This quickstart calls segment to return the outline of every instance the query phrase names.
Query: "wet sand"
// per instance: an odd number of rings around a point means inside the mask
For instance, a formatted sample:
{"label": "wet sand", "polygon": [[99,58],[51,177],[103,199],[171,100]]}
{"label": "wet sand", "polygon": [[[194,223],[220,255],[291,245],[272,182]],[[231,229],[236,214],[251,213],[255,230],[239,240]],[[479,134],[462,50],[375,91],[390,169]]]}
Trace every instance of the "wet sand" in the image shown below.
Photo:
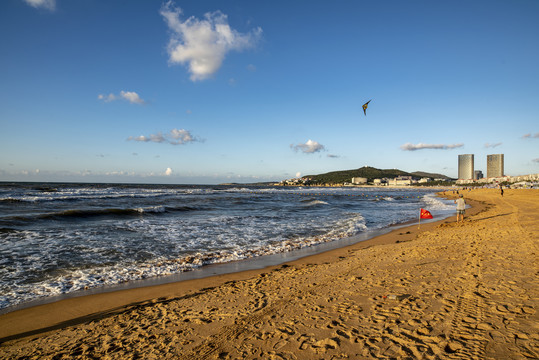
{"label": "wet sand", "polygon": [[502,198],[498,190],[474,190],[465,194],[465,198],[474,208],[467,210],[465,224],[456,224],[454,216],[439,222],[409,226],[361,243],[268,268],[162,285],[68,299],[6,314],[0,316],[0,358],[51,358],[236,359],[373,359],[377,358],[416,359],[539,359],[539,283],[538,279],[539,209],[539,190],[506,190]]}

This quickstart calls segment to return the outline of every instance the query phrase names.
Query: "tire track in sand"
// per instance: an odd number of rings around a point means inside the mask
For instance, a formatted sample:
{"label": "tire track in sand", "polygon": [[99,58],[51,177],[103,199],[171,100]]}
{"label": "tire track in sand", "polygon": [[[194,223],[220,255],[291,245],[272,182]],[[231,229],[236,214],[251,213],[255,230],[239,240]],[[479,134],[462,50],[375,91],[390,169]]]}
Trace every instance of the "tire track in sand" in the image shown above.
{"label": "tire track in sand", "polygon": [[483,323],[485,305],[483,297],[479,291],[481,286],[482,270],[482,264],[479,245],[480,238],[475,235],[467,235],[466,238],[469,238],[468,246],[464,250],[466,253],[466,263],[463,274],[460,279],[463,283],[461,293],[458,297],[453,310],[454,311],[448,335],[449,340],[444,350],[445,350],[448,359],[481,359],[485,357],[485,350],[488,342],[482,331],[487,329],[488,325]]}

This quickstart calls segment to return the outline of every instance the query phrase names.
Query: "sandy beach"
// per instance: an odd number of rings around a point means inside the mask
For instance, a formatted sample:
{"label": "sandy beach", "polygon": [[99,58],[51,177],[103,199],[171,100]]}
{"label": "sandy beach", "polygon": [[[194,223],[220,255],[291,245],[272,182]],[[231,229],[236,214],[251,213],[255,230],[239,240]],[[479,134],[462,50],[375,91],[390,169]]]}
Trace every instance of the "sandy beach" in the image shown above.
{"label": "sandy beach", "polygon": [[438,222],[409,226],[361,243],[269,268],[176,283],[73,298],[0,315],[0,358],[5,359],[98,359],[435,359],[539,359],[539,298],[538,294],[539,190],[506,190],[502,198],[498,189],[464,191],[466,201],[471,205],[463,224],[457,224],[454,216]]}

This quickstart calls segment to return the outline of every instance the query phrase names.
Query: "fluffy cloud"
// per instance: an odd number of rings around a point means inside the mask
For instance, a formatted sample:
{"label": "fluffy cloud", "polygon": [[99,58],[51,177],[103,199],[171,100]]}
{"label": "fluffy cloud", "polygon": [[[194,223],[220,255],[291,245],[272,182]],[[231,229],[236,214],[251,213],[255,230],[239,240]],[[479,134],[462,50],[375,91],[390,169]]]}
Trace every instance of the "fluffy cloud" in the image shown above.
{"label": "fluffy cloud", "polygon": [[192,16],[185,20],[179,19],[183,11],[170,1],[163,5],[160,12],[171,31],[171,36],[168,46],[169,62],[173,64],[188,64],[191,81],[203,80],[208,78],[218,71],[227,53],[233,50],[241,50],[253,46],[261,36],[262,28],[257,28],[248,33],[243,34],[231,28],[226,15],[219,11],[204,14],[204,19],[198,19]]}
{"label": "fluffy cloud", "polygon": [[172,129],[169,133],[163,134],[160,132],[156,134],[152,134],[147,136],[143,135],[136,137],[131,136],[126,140],[130,141],[149,142],[164,143],[168,143],[174,145],[181,145],[193,142],[202,142],[199,138],[193,136],[188,130],[182,129]]}
{"label": "fluffy cloud", "polygon": [[491,143],[487,143],[483,146],[486,148],[494,148],[503,144],[500,141],[499,143],[489,144]]}
{"label": "fluffy cloud", "polygon": [[530,138],[539,138],[539,133],[536,133],[532,135],[533,134],[529,133],[524,135],[521,137],[525,139]]}
{"label": "fluffy cloud", "polygon": [[35,8],[44,8],[52,11],[55,10],[56,4],[56,0],[24,0],[27,4]]}
{"label": "fluffy cloud", "polygon": [[302,144],[292,145],[289,146],[296,151],[301,151],[304,153],[314,153],[322,151],[326,150],[325,149],[325,147],[321,144],[315,141],[309,139],[306,143]]}
{"label": "fluffy cloud", "polygon": [[420,143],[416,144],[406,143],[399,147],[403,150],[406,151],[413,151],[425,149],[438,149],[445,150],[459,148],[464,146],[464,144],[463,143],[453,144],[445,145],[447,144],[426,144]]}
{"label": "fluffy cloud", "polygon": [[121,90],[120,96],[131,103],[140,104],[144,104],[145,102],[146,101],[142,100],[136,92],[122,91]]}
{"label": "fluffy cloud", "polygon": [[122,90],[119,95],[116,95],[111,93],[107,95],[101,94],[98,95],[98,99],[103,101],[105,102],[109,102],[117,100],[125,100],[131,103],[136,104],[145,104],[146,102],[142,99],[140,97],[136,92],[124,91]]}
{"label": "fluffy cloud", "polygon": [[165,172],[165,175],[168,176],[172,175],[173,171],[170,167],[168,167]]}

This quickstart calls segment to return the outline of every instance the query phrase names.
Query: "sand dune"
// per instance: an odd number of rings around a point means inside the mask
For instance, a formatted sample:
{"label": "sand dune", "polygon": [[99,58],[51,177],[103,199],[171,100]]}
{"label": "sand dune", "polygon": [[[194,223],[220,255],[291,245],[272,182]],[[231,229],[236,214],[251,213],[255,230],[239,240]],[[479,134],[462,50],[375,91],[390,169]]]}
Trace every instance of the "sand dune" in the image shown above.
{"label": "sand dune", "polygon": [[465,193],[466,200],[475,204],[463,224],[455,224],[455,217],[435,223],[398,229],[389,234],[358,244],[272,268],[156,287],[72,299],[0,316],[0,358],[59,359],[63,358],[232,359],[539,359],[538,272],[539,216],[539,190],[507,190],[503,198],[496,190],[476,190]]}

